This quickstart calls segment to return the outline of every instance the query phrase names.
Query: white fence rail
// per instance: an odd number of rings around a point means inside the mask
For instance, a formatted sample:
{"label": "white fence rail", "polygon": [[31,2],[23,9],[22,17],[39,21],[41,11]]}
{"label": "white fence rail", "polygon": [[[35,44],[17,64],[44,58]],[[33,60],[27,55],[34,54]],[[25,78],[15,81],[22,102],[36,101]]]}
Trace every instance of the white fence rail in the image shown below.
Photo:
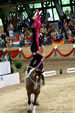
{"label": "white fence rail", "polygon": [[56,75],[56,71],[54,70],[52,71],[47,71],[43,73],[45,77],[50,76]]}
{"label": "white fence rail", "polygon": [[71,68],[67,68],[67,73],[74,73],[75,71],[75,67]]}

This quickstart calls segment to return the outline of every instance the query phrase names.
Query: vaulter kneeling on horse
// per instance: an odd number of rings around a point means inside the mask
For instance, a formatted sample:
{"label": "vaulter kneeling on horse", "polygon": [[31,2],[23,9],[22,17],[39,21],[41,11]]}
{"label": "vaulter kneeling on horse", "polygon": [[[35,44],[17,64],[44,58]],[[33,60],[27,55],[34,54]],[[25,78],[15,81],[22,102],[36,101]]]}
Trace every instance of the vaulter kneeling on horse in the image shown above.
{"label": "vaulter kneeling on horse", "polygon": [[41,71],[43,83],[44,86],[44,81],[43,68],[43,62],[45,58],[44,50],[44,46],[42,45],[38,51],[36,52],[38,53],[33,54],[33,57],[31,61],[29,66],[28,67],[28,71],[27,69],[28,75],[29,76],[33,70],[38,68],[39,71],[38,72],[39,75]]}

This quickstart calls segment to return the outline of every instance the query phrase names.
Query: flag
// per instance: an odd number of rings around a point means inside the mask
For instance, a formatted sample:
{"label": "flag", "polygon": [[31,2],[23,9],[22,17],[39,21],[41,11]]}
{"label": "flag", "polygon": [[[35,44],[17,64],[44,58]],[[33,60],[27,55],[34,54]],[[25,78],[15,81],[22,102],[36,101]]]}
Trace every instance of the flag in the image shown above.
{"label": "flag", "polygon": [[52,41],[52,45],[55,46],[61,46],[59,45],[64,44],[64,39],[61,35],[61,37]]}
{"label": "flag", "polygon": [[20,46],[20,40],[13,40],[13,46]]}

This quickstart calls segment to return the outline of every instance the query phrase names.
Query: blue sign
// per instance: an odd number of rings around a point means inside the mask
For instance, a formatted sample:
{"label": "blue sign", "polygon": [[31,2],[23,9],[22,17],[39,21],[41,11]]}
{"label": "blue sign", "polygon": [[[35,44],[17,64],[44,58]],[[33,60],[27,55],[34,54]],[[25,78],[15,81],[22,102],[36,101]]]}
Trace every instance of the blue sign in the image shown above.
{"label": "blue sign", "polygon": [[1,75],[0,80],[1,81],[3,81],[3,77]]}

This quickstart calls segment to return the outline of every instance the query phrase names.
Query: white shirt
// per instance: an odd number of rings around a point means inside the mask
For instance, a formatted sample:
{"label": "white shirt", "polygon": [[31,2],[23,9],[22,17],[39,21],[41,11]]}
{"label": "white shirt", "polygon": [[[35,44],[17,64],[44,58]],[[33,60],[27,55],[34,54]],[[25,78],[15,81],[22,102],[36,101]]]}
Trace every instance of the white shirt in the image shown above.
{"label": "white shirt", "polygon": [[9,32],[9,36],[10,38],[14,36],[14,34],[13,30],[10,30]]}

